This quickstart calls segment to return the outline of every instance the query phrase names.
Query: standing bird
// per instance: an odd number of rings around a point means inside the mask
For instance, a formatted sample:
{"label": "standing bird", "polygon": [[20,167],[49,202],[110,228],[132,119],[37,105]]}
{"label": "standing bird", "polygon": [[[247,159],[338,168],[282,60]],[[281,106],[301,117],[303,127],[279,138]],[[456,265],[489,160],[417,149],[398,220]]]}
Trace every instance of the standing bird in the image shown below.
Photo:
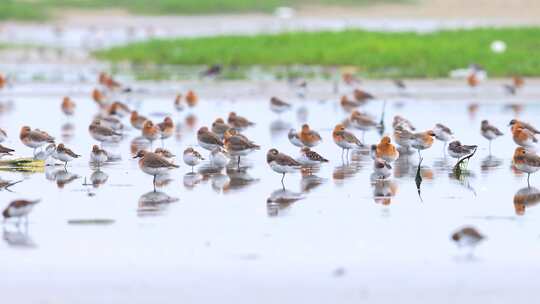
{"label": "standing bird", "polygon": [[301,150],[301,156],[298,158],[298,162],[302,165],[312,167],[310,166],[315,166],[320,164],[323,163],[329,162],[328,160],[323,157],[318,153],[312,150],[308,147],[303,147]]}
{"label": "standing bird", "polygon": [[210,156],[210,162],[213,167],[218,168],[224,168],[229,163],[229,159],[225,152],[222,148],[218,147],[217,147],[211,151]]}
{"label": "standing bird", "polygon": [[140,169],[145,173],[153,176],[153,180],[154,190],[155,191],[156,176],[164,174],[170,170],[175,168],[179,168],[179,166],[172,163],[163,157],[155,153],[149,152],[144,150],[140,150],[133,158],[139,158],[138,164]]}
{"label": "standing bird", "polygon": [[309,147],[313,147],[319,144],[322,140],[322,138],[319,133],[311,129],[310,128],[308,124],[303,124],[305,125],[302,125],[301,131],[299,135],[300,140],[303,145]]}
{"label": "standing bird", "polygon": [[295,160],[291,157],[283,153],[281,153],[276,149],[270,149],[267,153],[267,162],[271,169],[276,172],[282,174],[281,182],[284,189],[285,188],[284,183],[285,174],[295,172],[301,168],[301,164]]}
{"label": "standing bird", "polygon": [[197,131],[197,136],[198,144],[203,148],[210,151],[214,150],[215,148],[219,148],[224,146],[223,142],[222,141],[219,137],[219,136],[214,133],[210,131],[209,131],[207,127],[202,127]]}
{"label": "standing bird", "polygon": [[470,227],[465,227],[458,230],[451,235],[451,239],[460,247],[467,247],[474,248],[478,244],[486,238],[481,234],[474,228]]}
{"label": "standing bird", "polygon": [[352,126],[358,129],[362,130],[362,136],[363,142],[365,137],[365,132],[380,127],[380,123],[376,121],[373,117],[365,113],[361,113],[361,112],[354,110],[356,111],[353,111],[349,118],[349,121]]}
{"label": "standing bird", "polygon": [[101,149],[96,145],[93,145],[90,157],[92,163],[96,165],[97,165],[98,168],[108,160],[108,154],[105,150]]}
{"label": "standing bird", "polygon": [[183,153],[183,159],[184,163],[191,167],[193,173],[193,167],[199,164],[204,159],[199,152],[190,147],[186,149],[185,149]]}
{"label": "standing bird", "polygon": [[140,130],[143,128],[144,123],[148,120],[145,116],[141,115],[139,115],[137,111],[132,111],[130,115],[130,122],[133,128]]}
{"label": "standing bird", "polygon": [[520,146],[531,149],[534,149],[538,140],[533,132],[526,128],[525,128],[521,125],[516,125],[512,127],[512,135],[514,142]]}
{"label": "standing bird", "polygon": [[359,89],[355,89],[353,92],[354,97],[356,101],[362,102],[366,102],[367,101],[375,98],[373,95],[363,90]]}
{"label": "standing bird", "polygon": [[212,132],[216,134],[221,138],[223,138],[224,134],[227,130],[231,128],[227,123],[226,124],[222,118],[217,118],[212,124]]}
{"label": "standing bird", "polygon": [[189,90],[186,95],[185,99],[188,106],[191,108],[195,107],[197,104],[199,99],[195,92],[191,90]]}
{"label": "standing bird", "polygon": [[540,134],[540,131],[530,124],[526,122],[515,119],[512,119],[509,123],[509,125],[513,131],[514,128],[520,127],[524,128],[530,131],[534,134]]}
{"label": "standing bird", "polygon": [[81,156],[75,153],[70,149],[66,147],[63,143],[60,143],[56,148],[55,152],[53,153],[53,157],[58,160],[64,162],[64,167],[66,170],[67,164],[68,162],[80,157]]}
{"label": "standing bird", "polygon": [[394,130],[395,130],[400,127],[409,131],[415,131],[416,129],[412,123],[407,119],[399,115],[395,115],[397,116],[394,116],[392,126]]}
{"label": "standing bird", "polygon": [[396,143],[402,148],[402,153],[403,151],[407,152],[411,149],[412,139],[414,135],[409,129],[401,125],[399,125],[395,127],[393,136]]}
{"label": "standing bird", "polygon": [[64,97],[61,106],[61,108],[64,114],[68,116],[72,116],[74,113],[76,105],[68,96]]}
{"label": "standing bird", "polygon": [[376,157],[381,159],[389,163],[391,163],[395,161],[399,158],[399,153],[397,149],[391,142],[391,138],[388,136],[384,136],[376,147]]}
{"label": "standing bird", "polygon": [[481,135],[489,141],[489,152],[491,156],[491,142],[498,137],[502,136],[503,134],[499,129],[489,123],[488,120],[483,120],[481,123]]}
{"label": "standing bird", "polygon": [[230,155],[238,157],[237,163],[237,167],[240,168],[240,160],[241,156],[245,156],[254,151],[260,149],[260,146],[254,143],[241,134],[237,134],[233,132],[234,135],[229,136],[226,132],[224,143],[225,148]]}
{"label": "standing bird", "polygon": [[517,147],[514,153],[513,158],[513,163],[514,167],[523,172],[527,173],[527,182],[530,188],[529,178],[531,173],[534,173],[540,169],[540,156],[537,155],[531,152],[528,152],[525,148],[521,147]]}
{"label": "standing bird", "polygon": [[26,200],[15,200],[10,203],[4,210],[2,214],[5,221],[10,218],[19,218],[19,222],[22,217],[26,217],[26,223],[28,223],[28,215],[32,210],[35,205],[41,201],[39,200],[32,200],[34,201]]}
{"label": "standing bird", "polygon": [[345,130],[345,127],[341,124],[337,124],[333,131],[333,139],[336,144],[342,149],[342,159],[343,157],[343,153],[346,149],[347,153],[347,159],[348,155],[350,149],[361,148],[363,147],[363,145],[358,138],[351,133]]}
{"label": "standing bird", "polygon": [[35,154],[35,150],[40,147],[48,143],[54,143],[54,138],[45,132],[38,130],[39,129],[33,130],[27,126],[23,126],[21,129],[19,138],[23,144],[29,147],[34,149],[34,156]]}
{"label": "standing bird", "polygon": [[415,133],[412,134],[411,142],[411,146],[416,149],[417,149],[419,157],[421,158],[421,152],[419,151],[427,149],[431,147],[434,141],[433,137],[435,137],[435,133],[433,131],[429,130],[428,131]]}
{"label": "standing bird", "polygon": [[443,142],[445,147],[448,141],[452,140],[454,136],[452,130],[443,124],[437,123],[433,129],[434,134],[436,139]]}
{"label": "standing bird", "polygon": [[95,120],[90,124],[89,128],[89,132],[92,137],[96,140],[102,142],[118,142],[122,138],[122,134],[117,132],[111,128],[106,126],[102,125],[102,122],[99,120]]}
{"label": "standing bird", "polygon": [[228,118],[228,124],[237,129],[242,130],[248,127],[255,125],[256,124],[243,117],[238,115],[234,112],[230,112]]}
{"label": "standing bird", "polygon": [[161,141],[162,140],[167,139],[173,135],[175,130],[173,120],[169,117],[164,117],[166,118],[162,122],[157,124],[158,129],[159,127]]}
{"label": "standing bird", "polygon": [[272,97],[270,100],[270,109],[275,113],[280,114],[291,109],[292,105],[276,97]]}
{"label": "standing bird", "polygon": [[350,112],[363,105],[366,102],[362,101],[350,100],[347,95],[343,95],[340,100],[340,104],[343,110],[347,112]]}
{"label": "standing bird", "polygon": [[182,100],[183,96],[180,93],[176,95],[174,102],[174,107],[177,112],[182,112],[184,109],[185,108]]}
{"label": "standing bird", "polygon": [[152,121],[148,120],[143,124],[142,135],[143,137],[150,141],[151,144],[156,140],[160,138],[161,136],[161,132],[159,128],[155,125],[154,125]]}
{"label": "standing bird", "polygon": [[471,154],[477,149],[477,145],[464,145],[458,140],[454,141],[452,141],[448,146],[448,152],[451,157],[458,159],[467,156]]}

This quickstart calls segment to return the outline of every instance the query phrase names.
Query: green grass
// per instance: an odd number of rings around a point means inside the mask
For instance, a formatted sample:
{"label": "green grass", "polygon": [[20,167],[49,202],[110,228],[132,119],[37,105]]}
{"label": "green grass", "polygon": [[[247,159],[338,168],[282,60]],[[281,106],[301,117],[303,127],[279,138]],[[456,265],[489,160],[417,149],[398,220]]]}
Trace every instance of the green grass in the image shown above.
{"label": "green grass", "polygon": [[354,6],[388,2],[410,2],[414,0],[0,0],[0,20],[12,19],[21,20],[42,20],[50,17],[51,10],[58,9],[72,8],[83,9],[92,9],[115,8],[126,9],[132,13],[143,14],[206,14],[229,13],[256,12],[272,12],[276,7],[283,6],[288,6],[297,7],[308,4],[331,5],[343,5]]}
{"label": "green grass", "polygon": [[[225,36],[193,39],[155,40],[111,49],[95,53],[98,58],[114,61],[129,61],[136,64],[145,63],[190,65],[211,64],[222,64],[226,66],[246,66],[253,65],[274,66],[299,64],[304,65],[319,65],[358,66],[367,76],[378,77],[398,76],[403,77],[446,77],[451,69],[464,67],[471,63],[482,64],[493,76],[508,76],[514,74],[520,74],[526,76],[540,76],[540,28],[507,28],[505,29],[483,29],[444,31],[427,34],[407,33],[389,33],[357,31],[306,33],[290,33],[275,35],[241,36]],[[507,43],[507,51],[502,54],[495,54],[490,49],[490,43],[495,40],[502,40]]]}

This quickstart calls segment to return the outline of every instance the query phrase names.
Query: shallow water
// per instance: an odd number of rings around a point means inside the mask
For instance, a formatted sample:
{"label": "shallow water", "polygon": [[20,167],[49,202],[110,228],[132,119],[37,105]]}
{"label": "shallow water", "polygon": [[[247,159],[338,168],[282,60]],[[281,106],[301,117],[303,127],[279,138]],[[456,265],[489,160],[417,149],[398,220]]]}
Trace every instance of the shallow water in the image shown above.
{"label": "shallow water", "polygon": [[[133,129],[117,147],[105,147],[122,158],[95,172],[88,163],[91,145],[95,143],[88,133],[88,125],[97,109],[89,97],[90,87],[36,86],[36,92],[20,94],[15,86],[0,99],[13,101],[12,108],[0,115],[0,127],[8,131],[10,138],[3,144],[16,149],[18,156],[30,156],[33,152],[18,141],[18,129],[24,124],[47,131],[84,157],[69,164],[66,172],[61,165],[36,173],[0,172],[1,179],[21,182],[1,192],[1,208],[16,198],[43,199],[31,215],[28,227],[4,224],[0,263],[2,294],[21,303],[49,302],[68,303],[169,301],[174,298],[186,301],[258,302],[297,301],[323,302],[394,301],[436,302],[479,301],[505,302],[529,298],[538,279],[540,244],[538,226],[540,211],[531,203],[519,216],[513,199],[527,188],[526,176],[513,172],[510,161],[515,145],[509,135],[494,141],[490,157],[487,142],[479,133],[480,121],[485,118],[508,134],[507,122],[516,116],[534,123],[540,108],[529,103],[518,113],[503,104],[481,104],[474,115],[467,110],[474,97],[453,100],[423,99],[396,96],[387,100],[385,116],[386,131],[390,133],[392,116],[398,113],[408,118],[422,131],[440,122],[449,126],[463,143],[480,145],[479,150],[469,163],[466,176],[458,181],[450,171],[455,161],[444,154],[441,141],[423,153],[421,195],[417,191],[414,178],[418,161],[416,154],[400,159],[394,166],[394,177],[385,182],[371,182],[372,162],[366,153],[353,153],[350,161],[342,160],[340,151],[331,139],[331,128],[347,116],[337,105],[338,97],[322,100],[316,96],[292,99],[294,110],[279,116],[270,112],[266,94],[204,98],[196,108],[177,114],[173,108],[174,95],[143,93],[128,97],[130,106],[157,122],[169,113],[179,126],[176,137],[165,141],[164,146],[176,154],[180,169],[172,171],[168,179],[153,192],[152,178],[139,170],[130,153],[130,144],[140,133]],[[219,117],[225,118],[229,111],[234,111],[258,123],[243,133],[263,147],[242,161],[242,169],[208,173],[202,165],[192,173],[179,157],[185,147],[196,145],[195,130]],[[324,142],[314,149],[331,161],[312,174],[286,175],[284,191],[280,182],[281,176],[271,171],[265,161],[266,152],[271,146],[296,157],[298,150],[287,141],[287,128],[298,128],[306,121],[323,135]],[[464,225],[473,225],[489,238],[470,257],[449,240],[450,233]],[[67,93],[77,102],[76,116],[66,119],[59,109],[61,99]],[[378,118],[381,113],[382,101],[373,101],[363,108]],[[375,143],[381,136],[374,131],[365,134],[366,143]],[[531,186],[540,188],[539,176],[531,176]],[[267,203],[268,199],[288,198],[286,203]],[[72,137],[61,135],[71,129]],[[530,101],[518,98],[511,103]],[[207,157],[208,152],[195,147]]]}

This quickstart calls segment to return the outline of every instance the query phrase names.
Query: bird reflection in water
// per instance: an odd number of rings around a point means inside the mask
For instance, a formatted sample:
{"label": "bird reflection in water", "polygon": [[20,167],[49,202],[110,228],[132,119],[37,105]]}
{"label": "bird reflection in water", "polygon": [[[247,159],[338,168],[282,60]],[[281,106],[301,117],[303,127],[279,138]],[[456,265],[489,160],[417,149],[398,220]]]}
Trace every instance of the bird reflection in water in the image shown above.
{"label": "bird reflection in water", "polygon": [[183,184],[186,189],[192,189],[200,183],[203,179],[203,175],[197,172],[187,172],[183,177]]}
{"label": "bird reflection in water", "polygon": [[63,141],[69,143],[70,141],[73,137],[75,133],[75,125],[69,121],[61,126],[61,136]]}
{"label": "bird reflection in water", "polygon": [[66,185],[71,183],[80,177],[76,174],[72,173],[63,168],[59,168],[55,166],[46,166],[45,169],[45,175],[47,179],[51,181],[56,182],[57,186],[59,189],[63,189]]}
{"label": "bird reflection in water", "polygon": [[360,171],[361,167],[361,165],[357,162],[349,162],[351,163],[343,164],[340,166],[335,167],[333,173],[333,179],[335,184],[339,185],[343,184],[344,181],[353,177]]}
{"label": "bird reflection in water", "polygon": [[29,225],[15,225],[11,226],[5,225],[3,227],[3,239],[7,244],[8,246],[16,248],[35,248],[38,246],[34,242],[29,235]]}
{"label": "bird reflection in water", "polygon": [[489,155],[481,160],[481,172],[484,173],[488,173],[495,170],[501,166],[503,162],[504,161],[500,158],[494,157],[496,156]]}
{"label": "bird reflection in water", "polygon": [[396,195],[398,187],[397,183],[392,180],[376,180],[372,183],[373,191],[373,195],[375,203],[386,205],[390,205],[392,202],[392,198]]}
{"label": "bird reflection in water", "polygon": [[472,171],[465,169],[458,170],[460,171],[452,170],[449,174],[450,181],[451,180],[457,182],[457,183],[473,193],[475,197],[476,195],[476,191],[472,185],[471,186],[470,180],[475,178],[475,174]]}
{"label": "bird reflection in water", "polygon": [[163,192],[157,191],[151,191],[144,194],[139,198],[137,212],[138,216],[162,215],[166,210],[169,204],[176,202],[180,199],[172,197],[167,194]]}
{"label": "bird reflection in water", "polygon": [[525,214],[527,208],[532,207],[536,205],[540,202],[540,192],[537,188],[531,187],[526,187],[518,190],[515,194],[513,199],[514,207],[516,215],[520,216]]}
{"label": "bird reflection in water", "polygon": [[312,174],[312,172],[311,171],[307,172],[306,171],[302,171],[302,177],[300,183],[301,190],[303,193],[307,193],[313,190],[323,184],[326,183],[327,179],[319,177],[319,176]]}
{"label": "bird reflection in water", "polygon": [[251,176],[246,168],[240,168],[239,170],[234,168],[227,168],[226,173],[230,180],[228,184],[223,189],[223,193],[227,193],[233,190],[238,190],[246,187],[255,183],[260,180]]}
{"label": "bird reflection in water", "polygon": [[271,193],[270,197],[268,197],[267,202],[267,212],[268,216],[273,217],[280,215],[286,210],[294,203],[305,198],[302,193],[297,193],[283,188],[279,188]]}
{"label": "bird reflection in water", "polygon": [[97,189],[98,188],[106,183],[108,179],[108,174],[98,169],[98,170],[93,171],[90,177],[90,180],[93,187]]}
{"label": "bird reflection in water", "polygon": [[282,135],[286,133],[291,129],[292,125],[289,123],[280,119],[277,119],[270,124],[270,130],[271,138],[273,139],[277,139],[282,137]]}

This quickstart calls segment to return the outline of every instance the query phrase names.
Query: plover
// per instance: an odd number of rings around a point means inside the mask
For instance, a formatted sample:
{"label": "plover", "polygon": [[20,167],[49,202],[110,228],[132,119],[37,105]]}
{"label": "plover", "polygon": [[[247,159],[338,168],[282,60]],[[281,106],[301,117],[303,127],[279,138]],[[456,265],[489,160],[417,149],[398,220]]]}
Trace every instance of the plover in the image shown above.
{"label": "plover", "polygon": [[75,153],[70,149],[66,147],[63,143],[60,143],[56,148],[55,152],[53,153],[53,157],[58,160],[64,162],[64,168],[66,168],[68,162],[80,157],[81,156]]}
{"label": "plover", "polygon": [[198,130],[197,135],[197,137],[198,143],[201,147],[207,150],[211,151],[218,147],[223,147],[223,143],[219,136],[214,133],[210,131],[209,131],[207,127],[202,127]]}
{"label": "plover", "polygon": [[149,152],[144,150],[140,150],[133,158],[139,158],[138,164],[140,169],[145,173],[153,176],[153,183],[155,188],[156,178],[157,175],[161,175],[166,173],[170,170],[175,168],[179,168],[179,166],[170,162],[163,157],[155,153]]}
{"label": "plover", "polygon": [[314,147],[319,144],[322,140],[322,138],[319,133],[311,129],[308,124],[303,124],[299,136],[300,140],[304,147],[305,146],[310,147]]}
{"label": "plover", "polygon": [[267,162],[271,169],[276,172],[282,174],[282,178],[281,181],[284,188],[283,181],[286,173],[290,173],[295,172],[301,168],[301,164],[295,160],[291,157],[283,153],[281,153],[276,149],[270,149],[267,153]]}
{"label": "plover", "polygon": [[312,150],[308,147],[303,147],[301,150],[301,154],[299,158],[298,157],[298,161],[301,165],[310,167],[313,166],[320,165],[318,164],[329,162],[329,161],[318,153]]}
{"label": "plover", "polygon": [[529,129],[525,128],[521,125],[514,125],[512,128],[512,137],[515,143],[520,146],[530,149],[534,149],[538,141],[538,140],[533,132]]}
{"label": "plover", "polygon": [[211,151],[210,156],[210,162],[213,167],[218,168],[222,168],[226,167],[230,160],[226,153],[222,148],[218,147],[216,147]]}
{"label": "plover", "polygon": [[530,174],[537,172],[540,168],[540,156],[528,151],[522,147],[517,147],[514,153],[513,158],[513,163],[514,167],[520,171],[527,173],[527,182],[530,186],[529,180],[530,178]]}
{"label": "plover", "polygon": [[188,148],[183,151],[183,159],[184,163],[191,167],[193,172],[193,167],[199,164],[204,159],[200,153],[195,150],[191,147]]}
{"label": "plover", "polygon": [[351,133],[345,130],[345,128],[341,123],[335,126],[333,133],[333,139],[336,144],[342,149],[342,157],[345,150],[347,151],[347,156],[350,149],[361,148],[364,146],[359,139]]}

